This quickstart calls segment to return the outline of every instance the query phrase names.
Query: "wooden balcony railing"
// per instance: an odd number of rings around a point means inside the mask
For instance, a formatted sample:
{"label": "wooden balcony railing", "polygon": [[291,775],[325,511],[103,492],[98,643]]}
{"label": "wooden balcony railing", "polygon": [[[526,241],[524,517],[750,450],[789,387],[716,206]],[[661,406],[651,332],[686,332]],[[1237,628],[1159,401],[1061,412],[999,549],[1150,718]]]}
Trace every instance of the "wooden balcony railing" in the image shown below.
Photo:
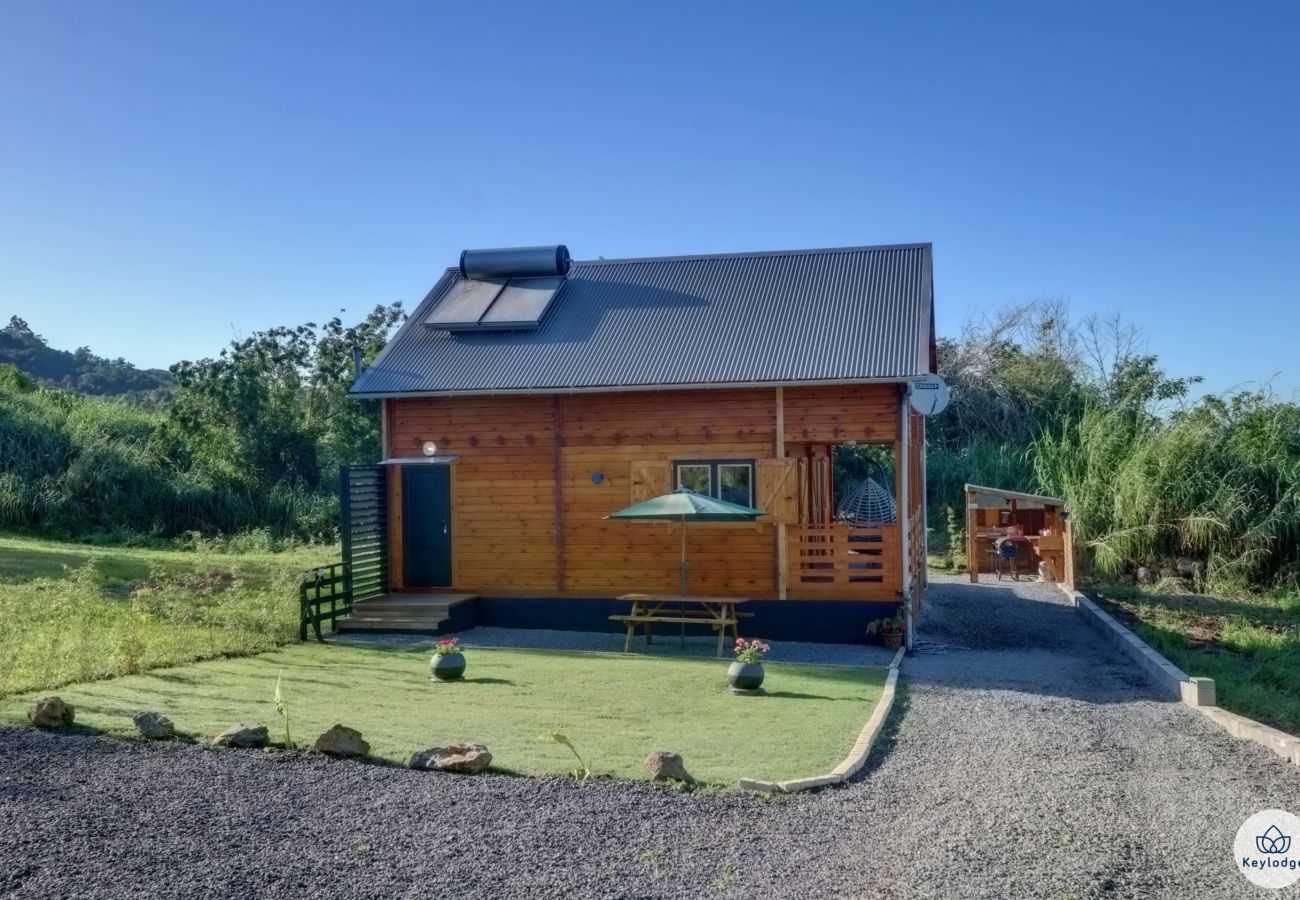
{"label": "wooden balcony railing", "polygon": [[873,528],[862,528],[841,524],[828,525],[790,525],[788,531],[788,550],[789,568],[787,590],[791,598],[826,599],[869,599],[896,600],[901,596],[903,564],[898,526],[890,525]]}

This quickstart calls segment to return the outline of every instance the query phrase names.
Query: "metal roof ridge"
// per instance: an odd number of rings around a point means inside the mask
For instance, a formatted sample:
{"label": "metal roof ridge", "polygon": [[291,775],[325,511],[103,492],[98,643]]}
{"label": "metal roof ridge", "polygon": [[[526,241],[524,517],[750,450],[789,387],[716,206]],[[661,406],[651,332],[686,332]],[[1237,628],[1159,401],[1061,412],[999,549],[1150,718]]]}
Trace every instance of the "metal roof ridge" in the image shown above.
{"label": "metal roof ridge", "polygon": [[709,254],[696,254],[585,260],[573,260],[572,266],[596,266],[637,263],[760,258],[780,256],[795,256],[837,254],[915,249],[933,250],[933,242],[914,242],[908,243],[850,246],[827,248],[809,248],[767,251],[749,251]]}

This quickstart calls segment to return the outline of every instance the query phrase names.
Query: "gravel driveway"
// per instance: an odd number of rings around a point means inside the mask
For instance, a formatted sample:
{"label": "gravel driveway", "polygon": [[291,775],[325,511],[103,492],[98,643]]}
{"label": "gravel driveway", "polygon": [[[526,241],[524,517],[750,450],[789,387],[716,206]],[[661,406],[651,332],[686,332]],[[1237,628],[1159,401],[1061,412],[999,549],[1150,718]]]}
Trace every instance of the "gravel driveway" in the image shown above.
{"label": "gravel driveway", "polygon": [[1255,745],[1236,742],[1180,706],[1157,699],[1139,673],[1096,636],[1053,588],[1027,584],[974,587],[951,580],[931,586],[922,637],[949,648],[908,658],[893,733],[855,784],[814,794],[768,799],[736,794],[684,793],[640,783],[598,782],[580,787],[562,779],[462,778],[284,754],[141,745],[86,736],[52,736],[28,730],[0,730],[0,893],[36,897],[777,897],[1251,897],[1229,854],[1239,822],[1258,809],[1279,806],[1300,813],[1300,773]]}

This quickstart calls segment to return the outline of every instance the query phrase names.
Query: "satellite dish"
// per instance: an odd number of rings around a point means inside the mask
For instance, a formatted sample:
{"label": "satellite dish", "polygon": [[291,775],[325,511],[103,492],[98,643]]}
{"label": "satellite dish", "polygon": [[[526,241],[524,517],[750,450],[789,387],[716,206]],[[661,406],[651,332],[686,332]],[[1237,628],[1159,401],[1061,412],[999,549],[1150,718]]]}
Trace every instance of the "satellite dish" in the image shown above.
{"label": "satellite dish", "polygon": [[431,441],[425,441],[422,446],[422,452],[427,457],[431,457],[437,454],[437,446],[435,442]]}
{"label": "satellite dish", "polygon": [[941,412],[947,407],[949,400],[949,389],[945,382],[938,375],[928,375],[912,381],[910,385],[909,402],[913,409],[922,416],[930,416]]}

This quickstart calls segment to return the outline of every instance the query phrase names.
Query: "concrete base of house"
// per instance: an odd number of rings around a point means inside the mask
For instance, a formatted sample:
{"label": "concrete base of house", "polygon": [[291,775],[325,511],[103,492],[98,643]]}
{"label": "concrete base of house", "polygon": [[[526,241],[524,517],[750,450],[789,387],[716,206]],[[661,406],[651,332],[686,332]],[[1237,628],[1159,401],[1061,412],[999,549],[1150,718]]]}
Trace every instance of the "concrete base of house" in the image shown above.
{"label": "concrete base of house", "polygon": [[[628,602],[611,599],[552,598],[506,598],[477,596],[451,608],[447,620],[429,630],[430,634],[461,632],[477,626],[548,630],[623,633],[626,627],[608,617],[628,613]],[[742,607],[753,616],[742,620],[741,635],[771,640],[822,643],[862,643],[867,640],[866,627],[870,622],[888,617],[897,611],[899,604],[882,601],[836,601],[752,600]],[[685,632],[690,635],[714,634],[707,625],[688,625]]]}
{"label": "concrete base of house", "polygon": [[1147,644],[1082,593],[1061,585],[1062,589],[1089,623],[1147,672],[1162,693],[1194,709],[1236,738],[1257,743],[1300,767],[1300,738],[1218,707],[1215,683],[1211,678],[1189,676]]}

